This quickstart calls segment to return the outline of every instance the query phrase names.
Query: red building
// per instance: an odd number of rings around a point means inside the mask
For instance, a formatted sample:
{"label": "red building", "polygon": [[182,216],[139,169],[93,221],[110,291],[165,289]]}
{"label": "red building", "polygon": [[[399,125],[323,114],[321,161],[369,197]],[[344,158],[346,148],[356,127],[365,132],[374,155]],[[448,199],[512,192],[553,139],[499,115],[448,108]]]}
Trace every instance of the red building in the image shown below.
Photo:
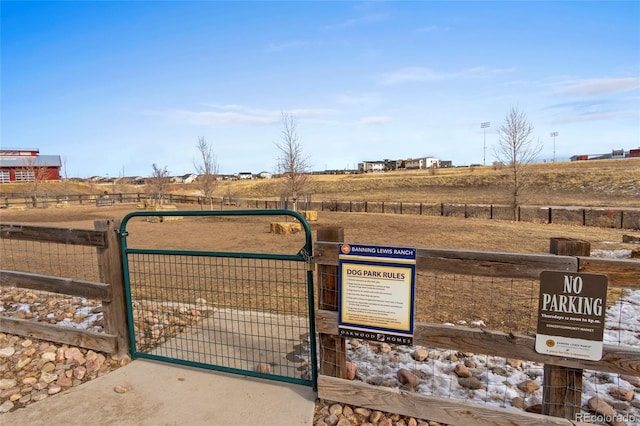
{"label": "red building", "polygon": [[631,157],[636,158],[636,157],[640,158],[640,148],[636,149],[631,149],[629,152],[629,157]]}
{"label": "red building", "polygon": [[36,180],[50,180],[48,181],[60,180],[61,160],[60,155],[39,155],[39,149],[0,149],[0,183],[17,182],[32,182]]}

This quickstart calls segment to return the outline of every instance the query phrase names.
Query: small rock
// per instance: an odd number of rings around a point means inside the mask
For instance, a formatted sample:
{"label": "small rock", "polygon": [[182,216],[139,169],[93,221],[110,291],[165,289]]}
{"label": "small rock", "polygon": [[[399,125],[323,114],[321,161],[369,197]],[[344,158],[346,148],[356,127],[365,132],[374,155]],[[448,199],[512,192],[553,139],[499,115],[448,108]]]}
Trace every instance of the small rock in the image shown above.
{"label": "small rock", "polygon": [[73,383],[71,378],[65,376],[58,378],[58,380],[56,382],[57,385],[64,387],[71,387]]}
{"label": "small rock", "polygon": [[354,411],[355,413],[364,417],[367,418],[371,415],[371,410],[361,407],[356,407]]}
{"label": "small rock", "polygon": [[61,385],[53,384],[49,386],[47,392],[49,395],[53,395],[59,393],[62,389]]}
{"label": "small rock", "polygon": [[122,394],[127,392],[128,390],[127,388],[121,385],[117,385],[114,387],[114,391],[117,393]]}
{"label": "small rock", "polygon": [[14,403],[8,400],[6,401],[0,405],[0,413],[5,413],[10,411],[14,407]]}
{"label": "small rock", "polygon": [[345,379],[350,380],[354,380],[357,374],[357,367],[354,363],[347,361],[346,364]]}
{"label": "small rock", "polygon": [[529,412],[538,414],[542,414],[543,409],[543,405],[541,404],[536,404],[528,406],[525,409],[526,412]]}
{"label": "small rock", "polygon": [[513,368],[518,368],[518,369],[522,368],[522,364],[523,364],[522,360],[512,359],[508,359],[507,358],[506,363]]}
{"label": "small rock", "polygon": [[37,378],[35,377],[26,377],[22,379],[22,383],[27,386],[33,386],[36,382],[37,384]]}
{"label": "small rock", "polygon": [[428,352],[426,349],[422,348],[418,348],[413,352],[412,356],[415,360],[420,362],[424,361],[429,358],[428,357]]}
{"label": "small rock", "polygon": [[390,353],[391,351],[391,346],[387,343],[382,343],[380,346],[380,352],[383,353]]}
{"label": "small rock", "polygon": [[257,365],[256,364],[255,371],[260,373],[267,374],[271,373],[271,364],[261,363]]}
{"label": "small rock", "polygon": [[640,388],[640,377],[633,376],[629,375],[620,375],[619,378],[628,382],[633,386],[637,388]]}
{"label": "small rock", "polygon": [[485,386],[475,377],[470,377],[468,378],[459,378],[458,381],[459,384],[464,387],[475,390],[480,389],[486,390],[486,386]]}
{"label": "small rock", "polygon": [[616,411],[603,399],[597,396],[590,399],[587,404],[590,410],[595,412],[604,416],[610,416],[612,417],[617,415]]}
{"label": "small rock", "polygon": [[524,381],[520,383],[517,385],[518,389],[524,392],[528,393],[532,393],[539,389],[539,385],[535,381],[531,380],[527,380],[529,381]]}
{"label": "small rock", "polygon": [[42,373],[40,379],[43,382],[48,384],[54,382],[59,377],[55,374],[47,373]]}
{"label": "small rock", "polygon": [[505,377],[507,376],[507,372],[505,368],[497,366],[491,368],[491,372],[496,375],[505,376]]}
{"label": "small rock", "polygon": [[369,421],[375,424],[376,423],[382,418],[383,414],[382,412],[378,411],[372,411],[369,417]]}
{"label": "small rock", "polygon": [[519,397],[516,397],[511,400],[511,405],[515,408],[522,409],[525,407],[525,403],[523,398]]}
{"label": "small rock", "polygon": [[628,402],[633,400],[635,396],[635,394],[633,390],[618,388],[612,388],[609,392],[610,395],[617,400],[626,401]]}
{"label": "small rock", "polygon": [[11,346],[9,347],[1,348],[0,351],[0,358],[8,358],[12,356],[15,352],[15,349]]}
{"label": "small rock", "polygon": [[417,386],[420,382],[419,378],[414,374],[410,371],[406,369],[400,369],[397,373],[397,378],[399,382],[403,385],[408,385],[412,387]]}
{"label": "small rock", "polygon": [[470,370],[463,364],[457,364],[454,369],[454,373],[459,377],[463,377],[467,378],[472,377],[472,374]]}
{"label": "small rock", "polygon": [[343,410],[343,409],[342,405],[338,404],[332,404],[329,408],[329,413],[338,416],[342,414]]}
{"label": "small rock", "polygon": [[349,419],[343,416],[341,416],[338,421],[336,425],[337,426],[352,426],[352,425]]}
{"label": "small rock", "polygon": [[330,426],[334,426],[336,425],[338,421],[338,417],[334,414],[328,415],[330,416],[325,417],[324,422],[325,423]]}
{"label": "small rock", "polygon": [[41,355],[41,359],[43,359],[47,361],[54,362],[56,358],[56,354],[53,352],[43,352]]}
{"label": "small rock", "polygon": [[17,382],[15,379],[0,379],[0,390],[5,390],[13,387],[16,386]]}

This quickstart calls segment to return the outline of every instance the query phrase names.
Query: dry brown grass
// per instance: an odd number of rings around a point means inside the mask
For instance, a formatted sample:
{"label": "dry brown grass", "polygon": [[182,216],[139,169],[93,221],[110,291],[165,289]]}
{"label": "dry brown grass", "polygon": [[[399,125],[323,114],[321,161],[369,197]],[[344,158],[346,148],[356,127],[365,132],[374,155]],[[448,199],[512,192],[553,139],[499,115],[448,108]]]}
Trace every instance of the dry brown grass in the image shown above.
{"label": "dry brown grass", "polygon": [[[395,172],[380,174],[342,175],[314,175],[311,179],[309,193],[314,200],[391,201],[438,203],[466,203],[509,204],[509,169],[478,166],[472,167],[431,170]],[[531,183],[523,200],[524,204],[568,206],[566,205],[621,207],[640,207],[640,158],[536,164],[528,166]],[[279,199],[282,193],[282,181],[277,178],[265,180],[246,180],[220,183],[214,195],[221,197],[228,195],[239,198],[270,199]],[[86,184],[58,182],[47,184],[42,191],[51,195],[76,194],[81,193],[98,194],[104,191],[145,193],[145,187],[116,184]],[[171,184],[169,193],[193,195],[198,193],[197,184]],[[0,184],[0,195],[26,192],[29,188],[16,184]]]}
{"label": "dry brown grass", "polygon": [[[315,200],[387,201],[471,203],[505,204],[509,202],[509,172],[507,168],[495,169],[491,167],[475,167],[471,168],[439,169],[433,175],[431,171],[408,171],[379,174],[314,176],[310,193]],[[627,159],[530,165],[531,184],[526,192],[524,203],[538,205],[636,206],[640,197],[640,159]],[[238,197],[257,198],[272,197],[279,194],[278,179],[270,181],[236,182],[230,188]]]}

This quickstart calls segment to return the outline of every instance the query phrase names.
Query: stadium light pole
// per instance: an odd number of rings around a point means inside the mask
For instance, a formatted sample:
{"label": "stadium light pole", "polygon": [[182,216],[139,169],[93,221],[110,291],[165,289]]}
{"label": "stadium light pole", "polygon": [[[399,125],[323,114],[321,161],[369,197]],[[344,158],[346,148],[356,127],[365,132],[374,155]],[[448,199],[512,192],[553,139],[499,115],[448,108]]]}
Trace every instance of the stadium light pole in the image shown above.
{"label": "stadium light pole", "polygon": [[558,132],[556,131],[550,133],[550,136],[553,137],[553,162],[557,161],[556,160],[556,148],[555,139],[558,135]]}
{"label": "stadium light pole", "polygon": [[484,151],[483,158],[483,165],[487,166],[486,165],[486,128],[490,127],[490,122],[483,122],[481,123],[481,127],[483,130],[483,153]]}

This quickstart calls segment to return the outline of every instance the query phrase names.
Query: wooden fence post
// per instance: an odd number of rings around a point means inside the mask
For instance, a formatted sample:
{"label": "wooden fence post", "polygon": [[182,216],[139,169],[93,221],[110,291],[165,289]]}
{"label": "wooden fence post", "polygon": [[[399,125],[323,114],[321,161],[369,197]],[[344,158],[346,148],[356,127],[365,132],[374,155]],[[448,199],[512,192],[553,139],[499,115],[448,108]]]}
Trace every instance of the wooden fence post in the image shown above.
{"label": "wooden fence post", "polygon": [[[340,378],[345,378],[346,366],[346,347],[344,339],[336,335],[319,334],[320,347],[319,354],[319,374]],[[318,305],[321,310],[338,311],[338,266],[328,265],[318,265],[318,284],[319,300]],[[317,230],[317,241],[344,242],[344,229],[340,227],[324,227]]]}
{"label": "wooden fence post", "polygon": [[105,247],[97,249],[98,264],[101,281],[111,285],[111,301],[102,301],[104,320],[104,328],[106,333],[116,335],[116,352],[112,355],[121,356],[129,354],[129,331],[127,323],[125,288],[121,252],[121,243],[117,231],[121,220],[110,219],[93,221],[96,230],[105,232]]}
{"label": "wooden fence post", "polygon": [[[543,414],[572,420],[576,421],[576,414],[580,412],[581,408],[581,398],[583,378],[583,370],[580,369],[544,364],[543,391]],[[590,244],[588,241],[566,238],[550,238],[550,254],[568,256],[590,256]],[[551,212],[549,216],[551,219]]]}

